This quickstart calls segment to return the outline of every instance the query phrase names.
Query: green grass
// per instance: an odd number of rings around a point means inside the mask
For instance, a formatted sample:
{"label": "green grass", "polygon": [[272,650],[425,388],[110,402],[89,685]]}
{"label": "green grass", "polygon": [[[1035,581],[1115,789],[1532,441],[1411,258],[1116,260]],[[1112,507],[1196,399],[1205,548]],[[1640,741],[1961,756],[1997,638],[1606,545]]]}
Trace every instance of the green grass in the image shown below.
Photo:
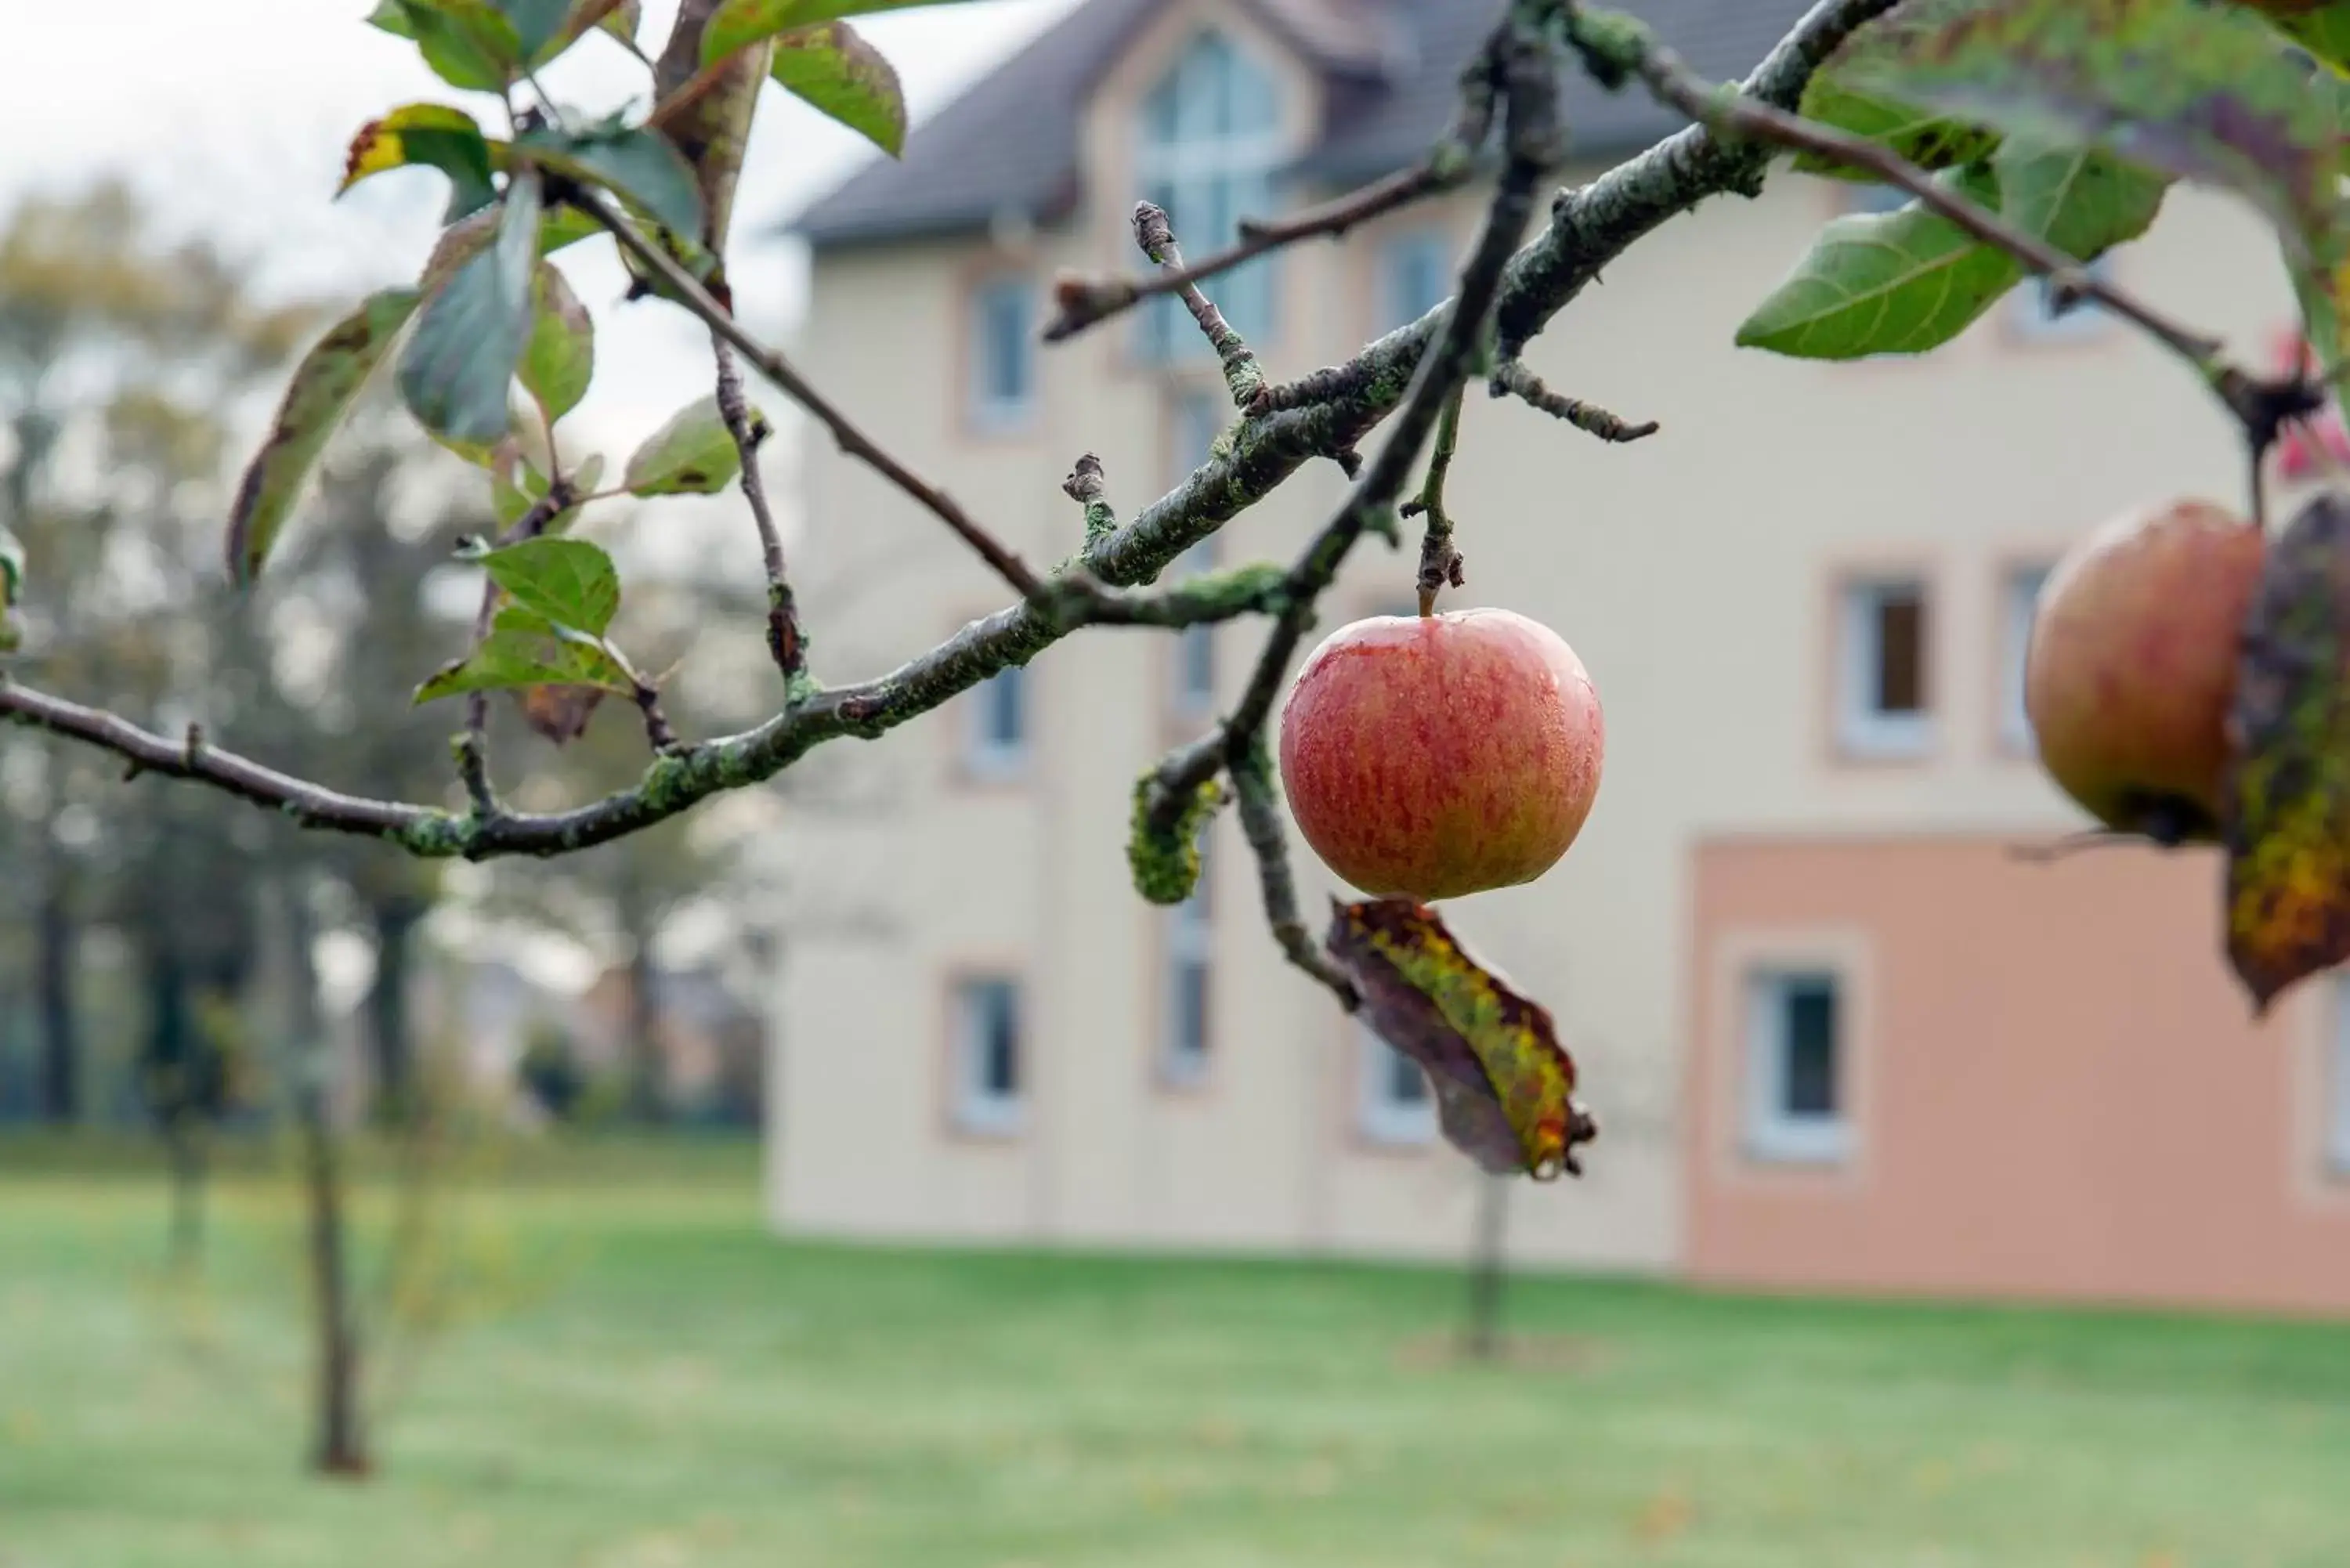
{"label": "green grass", "polygon": [[227,1184],[201,1288],[161,1275],[161,1195],[139,1173],[0,1175],[0,1568],[2342,1568],[2350,1550],[2350,1328],[1731,1299],[1635,1283],[1545,1279],[1513,1282],[1515,1366],[1462,1366],[1448,1352],[1461,1290],[1447,1273],[1340,1266],[899,1252],[777,1243],[760,1229],[750,1157],[741,1151],[675,1168],[640,1159],[626,1182],[541,1175],[443,1211],[444,1255],[470,1272],[461,1315],[394,1378],[373,1480],[335,1485],[300,1474],[305,1353],[293,1207],[265,1175]]}

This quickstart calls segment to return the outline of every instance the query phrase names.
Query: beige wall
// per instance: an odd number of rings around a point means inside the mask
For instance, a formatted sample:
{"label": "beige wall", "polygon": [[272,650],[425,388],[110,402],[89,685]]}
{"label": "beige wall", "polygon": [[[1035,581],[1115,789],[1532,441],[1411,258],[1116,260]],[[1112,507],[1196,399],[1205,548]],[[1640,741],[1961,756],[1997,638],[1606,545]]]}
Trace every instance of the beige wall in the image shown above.
{"label": "beige wall", "polygon": [[[1878,1290],[2340,1311],[2350,1306],[2350,1187],[2329,1166],[2318,1108],[2326,1099],[2324,1046],[2338,1025],[2334,986],[2305,986],[2259,1025],[2220,958],[2218,855],[2099,848],[2049,865],[2021,864],[1997,837],[1935,840],[1710,842],[1695,854],[1698,914],[1690,979],[1700,1024],[1689,1081],[1690,1270],[1701,1279],[1749,1286]],[[1851,1004],[1845,1041],[1856,1147],[1842,1164],[1808,1169],[1755,1160],[1742,1138],[1738,1094],[1749,1063],[1742,992],[1754,967],[1775,962],[1835,971]]]}
{"label": "beige wall", "polygon": [[[1606,1128],[1586,1180],[1525,1190],[1512,1211],[1513,1241],[1526,1257],[1662,1269],[1684,1254],[1680,1092],[1689,1011],[1690,846],[1701,835],[2057,834],[2073,816],[1994,737],[1997,573],[2009,559],[2051,555],[2118,505],[2183,488],[2232,498],[2240,483],[2232,437],[2192,378],[2118,329],[2062,346],[2018,341],[1997,317],[1933,358],[1821,367],[1733,349],[1732,330],[1838,208],[1837,187],[1786,175],[1760,201],[1715,201],[1637,248],[1542,338],[1530,358],[1557,388],[1665,424],[1647,443],[1607,448],[1518,405],[1472,400],[1451,489],[1470,582],[1456,602],[1505,604],[1557,626],[1590,667],[1607,704],[1610,756],[1596,810],[1569,861],[1535,886],[1461,901],[1450,918],[1557,1014]],[[1170,646],[1159,633],[1096,631],[1037,659],[1035,769],[1023,784],[972,786],[955,777],[958,704],[895,732],[854,764],[882,805],[794,838],[800,935],[781,991],[775,1214],[795,1231],[1451,1253],[1466,1243],[1472,1179],[1448,1151],[1382,1152],[1355,1137],[1352,1039],[1323,995],[1283,968],[1262,929],[1243,845],[1218,825],[1217,1064],[1204,1089],[1176,1095],[1154,1086],[1160,919],[1128,887],[1122,852],[1132,780],[1185,731],[1164,717]],[[1126,189],[1112,183],[1071,232],[821,255],[805,358],[817,379],[1034,561],[1056,560],[1076,543],[1080,519],[1056,486],[1077,452],[1100,453],[1121,514],[1165,489],[1165,382],[1134,366],[1117,326],[1044,354],[1040,417],[1017,436],[979,438],[960,419],[966,290],[987,269],[1129,266]],[[799,572],[851,589],[844,608],[811,595],[816,667],[829,680],[875,675],[1005,598],[982,566],[868,473],[814,449]],[[1835,760],[1827,730],[1829,593],[1839,571],[1890,561],[1930,575],[1939,746],[1927,763],[1853,767]],[[2252,222],[2210,195],[2178,192],[2151,238],[2119,259],[2129,285],[2255,352],[2290,306]],[[973,962],[1016,966],[1027,983],[1036,1099],[1024,1137],[977,1144],[941,1130],[946,977]],[[1370,335],[1372,231],[1284,257],[1281,335],[1262,348],[1276,378],[1340,359]],[[1225,560],[1287,556],[1341,493],[1335,465],[1315,462],[1227,533]],[[1412,562],[1367,544],[1331,595],[1327,625],[1408,592]],[[1245,624],[1219,633],[1229,694],[1261,634]],[[1466,239],[1476,213],[1467,198],[1427,212]],[[1296,846],[1309,909],[1333,881]],[[1120,162],[1107,112],[1094,122],[1098,166]]]}

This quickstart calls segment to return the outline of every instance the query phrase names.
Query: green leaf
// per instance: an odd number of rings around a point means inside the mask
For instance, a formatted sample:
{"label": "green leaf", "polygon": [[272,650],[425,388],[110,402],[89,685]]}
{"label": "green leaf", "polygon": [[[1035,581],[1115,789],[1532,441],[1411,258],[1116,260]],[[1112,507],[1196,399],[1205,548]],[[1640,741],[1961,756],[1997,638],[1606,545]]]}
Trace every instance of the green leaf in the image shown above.
{"label": "green leaf", "polygon": [[495,442],[511,428],[508,390],[530,334],[532,286],[541,207],[540,188],[535,176],[510,181],[494,241],[458,266],[425,306],[399,367],[399,388],[409,409],[428,430],[461,441]]}
{"label": "green leaf", "polygon": [[2345,659],[2350,659],[2350,500],[2329,493],[2311,502],[2270,545],[2261,584],[2246,618],[2230,728],[2230,753],[2224,815],[2228,852],[2228,943],[2230,961],[2260,1012],[2300,979],[2350,957],[2350,683],[2345,683]]}
{"label": "green leaf", "polygon": [[[446,83],[463,89],[500,93],[512,82],[525,56],[512,22],[489,0],[386,0],[369,19],[383,30],[414,40],[427,66]],[[392,11],[400,15],[397,24],[386,19]]]}
{"label": "green leaf", "polygon": [[482,555],[481,563],[514,604],[556,625],[577,628],[593,637],[600,637],[608,628],[620,602],[620,580],[608,555],[598,545],[582,540],[543,537],[527,540]]}
{"label": "green leaf", "polygon": [[416,30],[402,0],[380,0],[366,19],[369,24],[394,36],[413,41],[416,36]]}
{"label": "green leaf", "polygon": [[898,75],[889,61],[847,23],[835,22],[778,35],[768,71],[773,80],[829,118],[868,139],[894,158],[901,154],[907,130],[907,112]]}
{"label": "green leaf", "polygon": [[2350,69],[2350,4],[2343,0],[2238,0],[2249,9],[2266,15],[2276,27],[2318,58],[2338,70]]}
{"label": "green leaf", "polygon": [[516,372],[525,387],[536,400],[550,426],[577,405],[590,385],[594,366],[594,324],[559,269],[542,260],[537,265],[535,276],[532,334]]}
{"label": "green leaf", "polygon": [[517,40],[518,57],[543,64],[542,51],[564,34],[572,8],[570,0],[490,0],[495,9],[512,28]]}
{"label": "green leaf", "polygon": [[1850,38],[1832,68],[1851,87],[2049,140],[2105,146],[2126,160],[2240,192],[2258,203],[2301,247],[2320,255],[2334,255],[2341,244],[2340,145],[2332,110],[2315,90],[2308,63],[2276,33],[2242,9],[2189,0],[1923,0],[1894,11]]}
{"label": "green leaf", "polygon": [[[629,460],[621,483],[629,493],[641,497],[674,493],[716,493],[734,480],[740,470],[740,454],[712,395],[686,406],[647,440]],[[754,407],[750,415],[754,432],[769,429],[765,416]]]}
{"label": "green leaf", "polygon": [[788,31],[848,17],[930,5],[958,3],[958,0],[722,0],[703,29],[701,61],[705,68],[743,47]]}
{"label": "green leaf", "polygon": [[2090,150],[2046,142],[2019,135],[2005,142],[1991,161],[1999,181],[2001,214],[2080,261],[2092,261],[2113,246],[2145,234],[2157,216],[2170,182],[2161,175]]}
{"label": "green leaf", "polygon": [[490,146],[473,117],[451,106],[419,102],[401,107],[363,127],[350,144],[338,196],[369,175],[402,166],[423,165],[440,169],[452,182],[451,202],[442,222],[454,223],[495,201]]}
{"label": "green leaf", "polygon": [[1466,950],[1433,909],[1401,898],[1334,905],[1326,946],[1329,956],[1355,984],[1362,1001],[1361,1015],[1382,1038],[1425,1071],[1437,1100],[1440,1128],[1447,1139],[1493,1174],[1524,1171],[1542,1179],[1580,1170],[1575,1147],[1596,1136],[1596,1127],[1573,1096],[1577,1074],[1547,1012]]}
{"label": "green leaf", "polygon": [[296,365],[263,445],[245,470],[232,507],[227,550],[229,575],[242,586],[256,578],[317,459],[369,375],[417,307],[421,296],[416,290],[394,289],[374,294],[328,331]]}
{"label": "green leaf", "polygon": [[412,701],[418,705],[463,692],[546,686],[580,686],[626,693],[634,690],[627,670],[600,640],[544,620],[511,607],[501,612],[494,628],[468,657],[442,668],[419,687]]}
{"label": "green leaf", "polygon": [[0,653],[12,651],[19,645],[20,634],[14,622],[12,611],[20,599],[26,562],[24,548],[15,535],[4,525],[0,525]]}
{"label": "green leaf", "polygon": [[[1799,107],[1803,118],[1850,132],[1885,146],[1917,166],[1931,171],[1962,167],[1987,159],[2001,140],[1997,132],[1855,89],[1830,69],[1814,73]],[[1833,159],[1807,152],[1797,154],[1792,166],[1802,171],[1848,180],[1875,181],[1876,174]]]}
{"label": "green leaf", "polygon": [[[1921,353],[1951,340],[2022,276],[2021,265],[2004,253],[1982,244],[1939,215],[1915,202],[1890,213],[1849,213],[1826,224],[1793,274],[1740,326],[1736,342],[1796,358],[1846,359],[1888,353]],[[1981,167],[1937,177],[1981,202],[1995,200],[1993,176]]]}
{"label": "green leaf", "polygon": [[[509,450],[502,461],[490,465],[493,512],[503,529],[510,529],[546,495],[549,481],[517,450]],[[591,453],[577,465],[569,478],[574,493],[583,498],[593,494],[606,466],[601,453]],[[580,506],[576,504],[556,514],[538,531],[541,535],[558,535],[566,532],[580,513]]]}
{"label": "green leaf", "polygon": [[570,132],[546,129],[519,137],[515,146],[552,171],[614,192],[666,228],[690,239],[701,234],[703,208],[691,168],[664,138],[639,128],[600,128],[592,131]]}

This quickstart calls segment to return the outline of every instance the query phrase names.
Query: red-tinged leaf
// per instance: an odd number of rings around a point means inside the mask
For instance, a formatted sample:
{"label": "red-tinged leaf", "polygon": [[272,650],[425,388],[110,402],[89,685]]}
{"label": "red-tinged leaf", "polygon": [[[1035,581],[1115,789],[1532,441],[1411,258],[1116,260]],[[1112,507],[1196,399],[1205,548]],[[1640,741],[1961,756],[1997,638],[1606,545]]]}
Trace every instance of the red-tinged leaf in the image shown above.
{"label": "red-tinged leaf", "polygon": [[424,166],[439,169],[451,180],[451,201],[443,223],[454,223],[494,202],[496,193],[492,179],[493,149],[472,116],[453,107],[429,102],[405,105],[364,126],[350,143],[338,196],[371,175],[401,167]]}
{"label": "red-tinged leaf", "polygon": [[835,121],[866,137],[893,158],[901,155],[907,130],[907,111],[898,73],[885,57],[847,23],[835,22],[778,35],[768,70],[773,80]]}
{"label": "red-tinged leaf", "polygon": [[2238,192],[2262,206],[2302,251],[2334,255],[2342,245],[2343,213],[2335,191],[2341,144],[2333,108],[2314,88],[2307,61],[2275,31],[2244,10],[2192,0],[1913,0],[1848,38],[1827,67],[1849,87],[2018,132],[2106,147],[2128,161]]}
{"label": "red-tinged leaf", "polygon": [[515,702],[530,728],[559,747],[583,735],[603,697],[603,690],[590,686],[542,685],[525,688],[515,693]]}
{"label": "red-tinged leaf", "polygon": [[2270,545],[2262,582],[2246,619],[2230,731],[2231,751],[2225,817],[2228,850],[2228,943],[2230,958],[2261,1012],[2297,981],[2350,957],[2350,497],[2329,493],[2313,500]]}
{"label": "red-tinged leaf", "polygon": [[1334,905],[1326,949],[1361,994],[1365,1018],[1384,1040],[1423,1067],[1435,1092],[1443,1136],[1490,1172],[1525,1171],[1543,1180],[1582,1170],[1575,1148],[1596,1136],[1596,1126],[1573,1096],[1576,1072],[1548,1012],[1467,951],[1432,909],[1401,898]]}
{"label": "red-tinged leaf", "polygon": [[230,576],[240,585],[250,584],[259,574],[317,458],[360,389],[417,307],[421,295],[415,290],[397,289],[376,293],[334,327],[298,362],[261,449],[244,472],[232,507],[227,552]]}

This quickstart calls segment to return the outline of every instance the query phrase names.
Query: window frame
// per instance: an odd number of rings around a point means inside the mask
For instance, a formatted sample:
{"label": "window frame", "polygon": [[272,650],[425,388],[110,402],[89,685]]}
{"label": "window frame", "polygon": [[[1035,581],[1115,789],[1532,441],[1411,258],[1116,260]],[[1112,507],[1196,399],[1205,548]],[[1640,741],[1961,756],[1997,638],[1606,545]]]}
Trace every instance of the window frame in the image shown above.
{"label": "window frame", "polygon": [[[1854,1129],[1854,985],[1837,964],[1799,961],[1766,961],[1747,966],[1742,976],[1738,1028],[1739,1147],[1748,1160],[1774,1166],[1839,1167],[1851,1162],[1856,1140]],[[1796,987],[1826,986],[1833,1004],[1831,1046],[1835,1109],[1827,1116],[1793,1112],[1783,1105],[1793,1044],[1786,1028],[1786,1002]]]}
{"label": "window frame", "polygon": [[[1374,333],[1383,334],[1417,320],[1450,296],[1458,244],[1450,230],[1439,224],[1424,223],[1397,230],[1383,236],[1374,249]],[[1435,298],[1416,310],[1401,300],[1398,262],[1406,253],[1423,250],[1434,252],[1438,289]]]}
{"label": "window frame", "polygon": [[[966,430],[982,436],[1003,437],[1024,433],[1035,425],[1039,413],[1042,358],[1036,345],[1039,297],[1032,276],[1024,271],[994,269],[972,278],[966,288],[964,342],[965,370],[962,402]],[[990,301],[1014,293],[1021,301],[1022,321],[1018,334],[1024,386],[1017,401],[1003,401],[993,398]]]}
{"label": "window frame", "polygon": [[[1908,763],[1924,760],[1933,753],[1938,739],[1935,593],[1930,576],[1923,570],[1890,568],[1882,571],[1845,574],[1835,581],[1833,602],[1831,693],[1835,750],[1846,761]],[[1896,592],[1914,592],[1918,606],[1918,707],[1914,711],[1884,711],[1876,706],[1883,665],[1882,613],[1886,599]]]}
{"label": "window frame", "polygon": [[[1201,874],[1190,898],[1160,913],[1160,1018],[1157,1060],[1158,1079],[1163,1086],[1177,1089],[1202,1088],[1211,1075],[1215,1057],[1214,857],[1211,843],[1202,840]],[[1185,1041],[1187,980],[1196,973],[1200,983],[1199,1034],[1196,1044]]]}
{"label": "window frame", "polygon": [[[951,975],[948,987],[949,1118],[955,1132],[966,1137],[1000,1139],[1016,1138],[1027,1131],[1027,1111],[1033,1073],[1024,987],[1018,974],[1008,970],[969,969]],[[980,1039],[974,999],[983,990],[1008,995],[1012,1088],[1008,1094],[998,1094],[985,1085],[985,1044]]]}
{"label": "window frame", "polygon": [[[1435,1087],[1419,1064],[1394,1048],[1367,1023],[1357,1018],[1349,1021],[1355,1056],[1356,1133],[1365,1143],[1385,1150],[1404,1151],[1432,1147],[1440,1137]],[[1406,1102],[1389,1093],[1397,1080],[1392,1075],[1399,1066],[1417,1074],[1422,1089],[1417,1098]]]}
{"label": "window frame", "polygon": [[[963,704],[960,767],[966,778],[991,783],[1016,782],[1025,778],[1031,766],[1034,745],[1035,697],[1029,670],[1023,665],[1010,665],[972,687]],[[1009,742],[997,738],[993,732],[992,699],[1006,689],[1014,691],[1018,735]]]}
{"label": "window frame", "polygon": [[[2037,747],[2025,702],[2025,678],[2028,666],[2030,638],[2039,597],[2055,566],[2053,559],[2013,558],[2001,564],[1996,586],[1999,623],[1997,630],[1996,742],[2002,755],[2027,759],[2036,754]],[[2027,580],[2032,585],[2028,596],[2022,591]]]}

